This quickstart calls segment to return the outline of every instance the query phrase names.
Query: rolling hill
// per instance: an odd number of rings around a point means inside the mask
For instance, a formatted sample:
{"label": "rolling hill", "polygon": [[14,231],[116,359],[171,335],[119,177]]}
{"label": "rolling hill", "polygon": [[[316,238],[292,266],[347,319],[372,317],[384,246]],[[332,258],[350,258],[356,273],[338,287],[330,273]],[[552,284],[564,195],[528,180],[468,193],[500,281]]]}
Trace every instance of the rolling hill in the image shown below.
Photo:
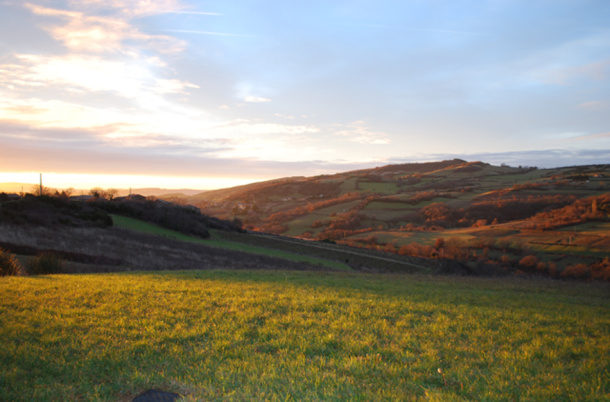
{"label": "rolling hill", "polygon": [[[204,193],[182,200],[200,208],[204,213],[224,219],[238,219],[249,230],[313,240],[322,240],[421,257],[443,257],[461,260],[496,272],[511,270],[559,274],[569,266],[595,264],[610,254],[610,191],[610,165],[575,166],[550,169],[527,167],[494,166],[486,163],[455,159],[441,162],[392,165],[369,169],[312,177],[293,177]],[[534,267],[520,264],[521,259],[533,255]],[[591,275],[590,271],[581,269],[580,275]]]}
{"label": "rolling hill", "polygon": [[[352,269],[411,272],[444,272],[492,275],[540,275],[565,278],[610,280],[610,194],[608,188],[610,165],[575,166],[552,169],[500,166],[455,159],[441,162],[395,165],[313,177],[292,177],[191,195],[166,194],[156,201],[142,197],[142,203],[125,204],[117,199],[70,206],[60,205],[57,197],[49,197],[47,205],[40,205],[27,198],[19,204],[5,204],[2,220],[10,224],[39,220],[48,226],[67,222],[73,225],[103,227],[113,224],[109,214],[123,215],[202,237],[209,236],[208,228],[235,227],[246,229],[246,233],[220,230],[213,233],[209,245],[227,243],[232,249],[253,250],[274,257],[286,250],[308,258],[330,260],[321,265],[344,264]],[[302,257],[291,256],[288,260],[303,261]],[[22,210],[20,205],[32,204],[30,209]]]}

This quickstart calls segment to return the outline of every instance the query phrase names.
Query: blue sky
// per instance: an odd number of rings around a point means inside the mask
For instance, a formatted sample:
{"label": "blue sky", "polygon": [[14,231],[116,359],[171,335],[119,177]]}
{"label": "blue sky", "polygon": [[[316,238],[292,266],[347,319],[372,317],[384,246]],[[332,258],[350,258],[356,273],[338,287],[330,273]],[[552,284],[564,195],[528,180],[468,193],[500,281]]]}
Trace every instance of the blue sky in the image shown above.
{"label": "blue sky", "polygon": [[0,181],[37,181],[39,171],[52,177],[56,187],[99,185],[106,187],[140,186],[214,188],[287,176],[320,174],[388,164],[460,158],[494,163],[547,167],[610,162],[610,1],[538,1],[502,0],[476,1],[242,1],[132,0],[0,1]]}

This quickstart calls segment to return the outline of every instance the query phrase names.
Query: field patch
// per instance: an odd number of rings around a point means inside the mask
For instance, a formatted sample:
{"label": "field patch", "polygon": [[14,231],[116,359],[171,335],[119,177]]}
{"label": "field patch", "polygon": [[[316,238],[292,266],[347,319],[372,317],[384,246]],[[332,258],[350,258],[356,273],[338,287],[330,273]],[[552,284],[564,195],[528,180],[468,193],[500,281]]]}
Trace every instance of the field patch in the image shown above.
{"label": "field patch", "polygon": [[556,230],[563,232],[577,232],[585,234],[597,235],[606,236],[610,236],[610,222],[589,222],[589,223],[567,226],[562,227]]}
{"label": "field patch", "polygon": [[610,304],[606,287],[553,281],[531,281],[419,276],[375,275],[281,271],[178,271],[166,272],[0,278],[0,338],[0,387],[6,400],[128,400],[150,388],[178,393],[192,400],[232,399],[237,400],[397,400],[423,398],[448,400],[603,400],[610,391],[610,343]]}
{"label": "field patch", "polygon": [[416,209],[413,204],[397,202],[372,201],[363,209],[366,210],[402,210],[402,211],[410,209],[412,210]]}
{"label": "field patch", "polygon": [[114,224],[118,227],[171,238],[182,241],[199,243],[207,246],[216,247],[224,249],[280,258],[296,262],[303,262],[326,267],[333,269],[348,270],[352,269],[346,264],[342,263],[304,254],[299,254],[248,244],[241,243],[236,241],[227,241],[222,236],[222,232],[210,229],[211,239],[203,239],[185,235],[180,233],[159,227],[155,225],[140,221],[136,219],[112,215]]}
{"label": "field patch", "polygon": [[358,181],[358,188],[363,191],[369,191],[381,194],[394,194],[398,191],[398,187],[396,183],[392,182],[378,182]]}

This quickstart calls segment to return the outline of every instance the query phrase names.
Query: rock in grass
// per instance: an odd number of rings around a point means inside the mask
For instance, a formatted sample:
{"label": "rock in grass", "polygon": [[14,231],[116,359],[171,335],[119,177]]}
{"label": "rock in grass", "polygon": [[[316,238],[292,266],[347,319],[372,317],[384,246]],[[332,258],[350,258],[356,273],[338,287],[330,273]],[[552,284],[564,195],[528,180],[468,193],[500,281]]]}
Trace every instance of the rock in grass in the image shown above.
{"label": "rock in grass", "polygon": [[180,395],[175,393],[167,392],[153,389],[149,389],[136,397],[131,402],[172,402],[180,399]]}

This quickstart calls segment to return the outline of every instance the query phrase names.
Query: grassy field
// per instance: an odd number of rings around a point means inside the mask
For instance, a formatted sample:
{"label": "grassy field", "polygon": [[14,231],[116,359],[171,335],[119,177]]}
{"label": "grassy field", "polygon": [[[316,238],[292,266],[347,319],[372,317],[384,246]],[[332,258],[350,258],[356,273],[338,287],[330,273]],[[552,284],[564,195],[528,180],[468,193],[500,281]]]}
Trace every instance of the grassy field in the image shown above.
{"label": "grassy field", "polygon": [[149,387],[177,392],[189,400],[522,400],[607,400],[610,396],[610,299],[607,286],[545,281],[470,279],[453,277],[407,276],[281,271],[177,271],[163,272],[0,278],[0,387],[2,400],[129,400]]}
{"label": "grassy field", "polygon": [[320,228],[316,229],[312,228],[312,224],[316,221],[330,222],[334,220],[333,214],[340,214],[350,210],[360,203],[360,201],[350,201],[352,202],[343,203],[320,209],[287,222],[285,224],[290,229],[284,235],[299,235],[308,230],[312,231],[315,233],[321,230]]}
{"label": "grassy field", "polygon": [[232,241],[228,241],[224,239],[221,231],[210,230],[211,234],[211,239],[205,239],[188,236],[178,232],[170,230],[145,222],[135,219],[116,215],[112,215],[113,221],[115,226],[132,230],[166,237],[182,241],[198,243],[213,247],[256,254],[273,257],[282,258],[291,261],[308,263],[323,266],[327,268],[343,270],[352,270],[349,266],[343,263],[320,258],[313,257],[309,255],[292,253],[280,250]]}
{"label": "grassy field", "polygon": [[393,194],[397,192],[399,187],[394,183],[376,182],[358,181],[358,185],[361,191],[369,191],[381,194]]}

